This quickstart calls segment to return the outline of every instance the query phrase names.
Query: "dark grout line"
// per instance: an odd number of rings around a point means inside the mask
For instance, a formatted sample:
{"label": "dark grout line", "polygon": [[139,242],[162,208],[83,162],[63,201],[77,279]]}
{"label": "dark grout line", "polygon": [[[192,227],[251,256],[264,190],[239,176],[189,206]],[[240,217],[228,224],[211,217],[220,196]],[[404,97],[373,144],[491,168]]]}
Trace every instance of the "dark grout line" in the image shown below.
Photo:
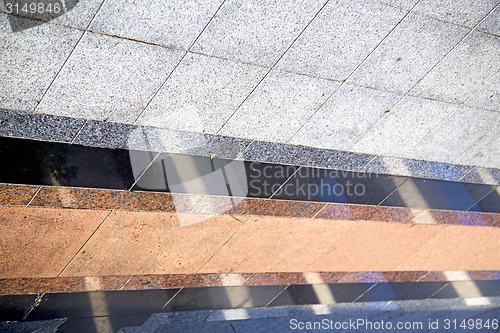
{"label": "dark grout line", "polygon": [[274,195],[288,182],[295,174],[297,174],[302,167],[303,166],[300,166],[283,182],[275,192],[271,194],[271,196],[267,199],[273,199]]}
{"label": "dark grout line", "polygon": [[88,238],[84,243],[76,252],[74,255],[65,266],[57,276],[57,277],[61,277],[62,274],[65,270],[71,263],[84,247],[88,242],[94,235],[99,229],[102,225],[108,218],[111,214],[112,214],[113,210],[110,210],[110,211],[97,227]]}
{"label": "dark grout line", "polygon": [[269,74],[289,50],[300,37],[309,26],[320,13],[328,3],[330,0],[326,0],[326,1],[318,11],[297,36],[279,58],[273,64],[262,78],[239,105],[229,117],[225,120],[223,124],[220,128],[216,133],[219,134],[225,126],[247,100],[253,93],[257,88]]}
{"label": "dark grout line", "polygon": [[148,107],[158,94],[165,85],[169,79],[187,55],[196,42],[200,37],[205,30],[212,21],[219,11],[224,4],[226,0],[223,0],[213,15],[208,21],[201,31],[189,47],[176,65],[167,77],[160,86],[155,92],[146,104],[142,110],[136,118],[133,123],[137,125],[137,122],[144,113]]}

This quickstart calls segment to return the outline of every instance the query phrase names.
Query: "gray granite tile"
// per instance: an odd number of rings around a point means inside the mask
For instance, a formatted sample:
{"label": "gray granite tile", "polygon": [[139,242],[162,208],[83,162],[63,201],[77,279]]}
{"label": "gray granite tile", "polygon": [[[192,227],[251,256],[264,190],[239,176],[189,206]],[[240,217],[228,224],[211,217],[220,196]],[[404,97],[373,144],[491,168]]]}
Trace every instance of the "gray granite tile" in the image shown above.
{"label": "gray granite tile", "polygon": [[353,74],[349,80],[358,84],[388,91],[406,93],[466,35],[469,29],[457,26],[450,23],[435,20],[418,14],[410,13],[391,33]]}
{"label": "gray granite tile", "polygon": [[91,25],[92,30],[158,44],[180,48],[187,50],[201,32],[222,2],[221,0],[174,1],[170,2],[139,1],[107,0]]}
{"label": "gray granite tile", "polygon": [[323,149],[293,145],[259,141],[254,141],[246,151],[242,154],[242,159],[263,162],[317,167],[339,169],[353,171],[359,171],[374,157],[373,155]]}
{"label": "gray granite tile", "polygon": [[363,171],[377,173],[407,176],[426,178],[446,180],[458,180],[465,174],[473,168],[470,166],[460,165],[427,161],[407,159],[379,156],[369,163]]}
{"label": "gray granite tile", "polygon": [[105,0],[64,0],[67,11],[66,10],[65,14],[53,20],[54,23],[80,28],[87,28],[91,22],[92,19],[95,15]]}
{"label": "gray granite tile", "polygon": [[[90,120],[87,122],[82,130],[76,138],[74,142],[76,144],[91,146],[114,148],[129,148],[127,143],[130,135],[134,130],[138,130],[138,126]],[[143,150],[147,150],[147,145],[140,147],[135,147]]]}
{"label": "gray granite tile", "polygon": [[251,144],[251,140],[230,137],[220,136],[205,134],[205,137],[210,155],[219,157],[220,158],[236,158]]}
{"label": "gray granite tile", "polygon": [[301,129],[290,141],[290,143],[318,147],[333,149],[348,149],[364,135],[380,118],[384,116],[386,111],[392,107],[402,96],[377,90],[348,85],[342,85],[329,100]]}
{"label": "gray granite tile", "polygon": [[6,14],[0,13],[0,64],[0,108],[14,109],[32,111],[37,104],[76,44],[84,32],[77,30],[51,24],[42,24],[22,31],[12,32],[8,19]]}
{"label": "gray granite tile", "polygon": [[269,69],[202,55],[188,54],[179,65],[139,119],[138,124],[162,127],[172,129],[211,133],[215,133],[222,127],[225,122],[266,74]]}
{"label": "gray granite tile", "polygon": [[277,1],[253,0],[254,1],[227,0],[214,18],[201,35],[193,47],[192,51],[269,66],[273,65],[291,44],[319,10],[323,4],[323,0],[302,1],[298,2],[289,0]]}
{"label": "gray granite tile", "polygon": [[335,0],[328,3],[322,11],[278,63],[277,68],[333,79],[342,80],[346,78],[405,15],[406,11],[371,1],[361,1]]}
{"label": "gray granite tile", "polygon": [[37,111],[43,113],[79,117],[97,120],[103,120],[127,123],[133,122],[157,89],[158,89],[181,58],[182,52],[161,47],[92,33],[86,33],[55,81],[41,102]]}
{"label": "gray granite tile", "polygon": [[466,38],[421,81],[409,94],[429,97],[435,99],[459,103],[463,102],[477,90],[490,78],[498,71],[500,60],[500,38],[475,31],[474,31]]}
{"label": "gray granite tile", "polygon": [[301,75],[274,70],[264,79],[223,127],[219,133],[224,135],[270,141],[285,142],[293,135],[333,92],[339,83],[332,81]]}
{"label": "gray granite tile", "polygon": [[480,140],[473,146],[462,155],[457,161],[459,163],[467,164],[485,167],[494,168],[500,169],[500,126],[498,126]]}
{"label": "gray granite tile", "polygon": [[478,27],[479,30],[487,32],[493,34],[498,35],[496,36],[500,35],[500,6],[498,6],[495,10],[488,15],[480,24]]}
{"label": "gray granite tile", "polygon": [[84,124],[86,120],[31,113],[0,109],[0,135],[10,137],[26,138],[40,140],[67,142],[71,142],[81,128]]}
{"label": "gray granite tile", "polygon": [[356,144],[352,148],[353,151],[389,156],[402,156],[422,139],[428,133],[442,121],[445,117],[453,112],[457,107],[456,105],[408,96],[398,104],[371,130]]}
{"label": "gray granite tile", "polygon": [[464,182],[481,183],[497,185],[500,185],[500,169],[486,168],[476,167],[468,173],[462,178],[460,180]]}
{"label": "gray granite tile", "polygon": [[412,9],[415,4],[418,3],[419,0],[380,0],[381,3],[389,4],[389,5],[398,7],[410,10],[411,9]]}
{"label": "gray granite tile", "polygon": [[422,0],[415,6],[414,11],[443,20],[466,26],[472,27],[476,24],[492,10],[498,2],[497,0],[444,0],[440,1],[426,0]]}
{"label": "gray granite tile", "polygon": [[[405,155],[412,158],[449,162],[453,162],[459,158],[462,154],[478,140],[496,126],[500,125],[500,112],[482,110],[466,107],[461,107],[447,119],[435,129],[421,142]],[[484,151],[485,154],[491,154],[491,151]]]}
{"label": "gray granite tile", "polygon": [[[54,0],[37,1],[37,3],[43,3],[45,11],[38,10],[33,13],[29,11],[22,11],[23,4],[31,2],[25,1],[7,1],[7,3],[16,4],[17,2],[20,6],[7,9],[4,2],[0,2],[0,11],[5,12],[10,11],[17,15],[8,17],[12,28],[17,24],[25,25],[25,28],[32,27],[50,22],[71,27],[83,29],[87,28],[94,16],[97,12],[104,0],[88,0],[82,1],[78,0],[52,1]],[[21,18],[27,18],[35,21],[28,23]],[[18,12],[15,11],[20,8]]]}
{"label": "gray granite tile", "polygon": [[479,108],[492,109],[490,110],[500,111],[500,72],[499,72],[490,80],[478,91],[470,98],[466,102],[465,104],[471,106]]}

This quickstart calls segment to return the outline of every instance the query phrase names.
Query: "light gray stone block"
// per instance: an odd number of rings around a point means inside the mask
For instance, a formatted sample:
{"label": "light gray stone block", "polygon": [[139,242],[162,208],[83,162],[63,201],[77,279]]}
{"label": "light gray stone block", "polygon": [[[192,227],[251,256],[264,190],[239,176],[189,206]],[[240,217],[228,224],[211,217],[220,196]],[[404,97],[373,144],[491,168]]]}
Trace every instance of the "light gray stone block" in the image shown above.
{"label": "light gray stone block", "polygon": [[495,10],[488,15],[480,24],[478,27],[479,30],[487,32],[493,34],[498,35],[496,36],[500,35],[500,6],[498,6]]}
{"label": "light gray stone block", "polygon": [[212,133],[216,133],[264,76],[269,69],[236,62],[194,54],[188,54],[183,60],[151,103],[138,121],[139,124],[163,127],[173,129]]}
{"label": "light gray stone block", "polygon": [[394,6],[410,10],[419,0],[380,0],[380,2],[393,6]]}
{"label": "light gray stone block", "polygon": [[66,3],[77,2],[71,10],[67,10],[65,14],[53,20],[54,23],[80,28],[84,29],[88,27],[97,12],[100,8],[104,0],[82,0],[78,1],[74,0],[65,0]]}
{"label": "light gray stone block", "polygon": [[422,0],[415,6],[414,10],[421,13],[443,20],[470,27],[472,27],[488,14],[487,13],[493,9],[498,2],[497,0],[442,0],[438,1],[428,0]]}
{"label": "light gray stone block", "polygon": [[489,109],[493,110],[500,111],[500,72],[499,72],[490,80],[478,91],[470,98],[466,102],[465,104],[473,107]]}
{"label": "light gray stone block", "polygon": [[300,1],[293,1],[289,0],[279,1],[251,0],[253,1],[227,0],[215,17],[201,35],[193,47],[193,51],[269,66],[274,64],[292,43],[323,5],[324,0]]}
{"label": "light gray stone block", "polygon": [[500,60],[500,38],[475,31],[468,36],[413,89],[409,94],[429,97],[435,99],[459,103],[463,102],[477,90],[490,78],[498,71]]}
{"label": "light gray stone block", "polygon": [[429,18],[424,16],[411,13],[393,30],[389,36],[367,59],[353,74],[349,80],[358,84],[388,91],[406,93],[466,35],[469,29]]}
{"label": "light gray stone block", "polygon": [[460,157],[457,162],[465,164],[476,165],[486,167],[496,168],[500,168],[500,126],[498,126],[480,140]]}
{"label": "light gray stone block", "polygon": [[348,149],[364,135],[379,119],[385,115],[385,111],[389,110],[402,96],[377,90],[348,85],[342,85],[330,99],[305,125],[292,139],[290,143],[323,148],[338,149]]}
{"label": "light gray stone block", "polygon": [[463,177],[459,180],[464,182],[481,183],[497,185],[500,185],[500,169],[486,168],[476,167],[468,173]]}
{"label": "light gray stone block", "polygon": [[170,1],[147,1],[107,0],[91,25],[91,29],[109,34],[122,36],[148,42],[185,49],[189,48],[214,14],[222,2],[221,0],[204,0],[186,1],[182,0]]}
{"label": "light gray stone block", "polygon": [[132,123],[143,109],[154,93],[158,89],[181,58],[183,51],[175,51],[170,49],[92,33],[87,33],[79,44],[40,104],[37,111],[42,113],[63,115],[98,120],[103,120],[127,123]]}
{"label": "light gray stone block", "polygon": [[[461,107],[440,125],[428,136],[408,153],[406,155],[412,158],[423,159],[446,162],[453,162],[459,158],[462,154],[478,140],[487,133],[494,127],[500,124],[500,112],[489,111],[466,107]],[[483,151],[484,154],[490,154],[491,150]]]}
{"label": "light gray stone block", "polygon": [[327,78],[341,80],[345,79],[362,61],[404,16],[406,12],[402,10],[371,1],[334,0],[329,2],[322,11],[278,63],[276,67],[300,73],[304,73]]}
{"label": "light gray stone block", "polygon": [[220,131],[220,134],[239,137],[278,142],[286,142],[307,120],[327,98],[339,84],[337,82],[274,70],[267,76]]}
{"label": "light gray stone block", "polygon": [[350,149],[357,152],[374,153],[389,156],[402,156],[415,145],[428,133],[442,121],[445,117],[453,112],[457,107],[456,105],[408,96],[399,103],[368,133]]}
{"label": "light gray stone block", "polygon": [[0,12],[0,107],[4,108],[30,111],[34,109],[76,44],[84,32],[77,30],[51,24],[42,24],[22,31],[12,32],[7,16]]}

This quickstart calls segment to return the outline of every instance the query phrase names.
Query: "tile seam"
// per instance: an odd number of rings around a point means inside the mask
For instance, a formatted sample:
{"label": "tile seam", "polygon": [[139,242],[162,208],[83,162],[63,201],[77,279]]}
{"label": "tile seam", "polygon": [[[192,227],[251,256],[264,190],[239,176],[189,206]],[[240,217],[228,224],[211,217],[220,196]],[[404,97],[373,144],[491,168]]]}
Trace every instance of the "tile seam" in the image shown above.
{"label": "tile seam", "polygon": [[75,253],[65,266],[57,276],[58,277],[62,277],[62,275],[66,269],[85,246],[91,238],[92,238],[102,225],[108,218],[113,212],[115,210],[110,210],[109,212],[100,223],[97,227],[91,234],[83,244]]}
{"label": "tile seam", "polygon": [[240,109],[241,107],[248,99],[260,85],[263,81],[271,72],[288,51],[300,37],[315,19],[322,11],[329,2],[331,0],[326,0],[320,8],[311,19],[294,39],[281,55],[272,65],[266,73],[245,98],[234,111],[227,118],[219,129],[216,134],[220,133],[226,125]]}
{"label": "tile seam", "polygon": [[[287,141],[288,144],[305,126],[333,97],[337,92],[349,79],[366,61],[375,51],[391,34],[412,11],[413,9],[421,0],[418,0],[413,7],[409,10],[404,10],[407,12],[403,16],[382,39],[361,61],[349,75],[344,79],[343,79],[341,83],[334,91],[311,115],[300,127]],[[349,148],[351,149],[355,146],[356,142]],[[358,141],[362,139],[363,135]],[[369,128],[368,132],[371,130]]]}
{"label": "tile seam", "polygon": [[[433,66],[403,95],[390,109],[394,109],[401,101],[411,93],[414,89],[424,78],[456,49],[468,36],[472,34],[476,27],[481,24],[484,20],[498,5],[497,5],[472,28],[468,32]],[[465,102],[457,105],[455,111],[452,111],[445,119],[435,126],[435,127],[413,146],[402,155],[406,156],[421,142],[441,124],[459,109]],[[390,114],[385,114],[350,148],[352,149],[365,137],[380,123]],[[412,8],[411,12],[419,4],[421,0],[419,0]]]}
{"label": "tile seam", "polygon": [[184,54],[163,82],[155,92],[135,119],[133,124],[137,124],[137,123],[141,117],[146,111],[149,106],[159,93],[179,66],[188,54],[189,52],[212,21],[224,4],[225,4],[226,0],[222,0],[222,2],[208,21],[204,26],[201,31],[185,52]]}

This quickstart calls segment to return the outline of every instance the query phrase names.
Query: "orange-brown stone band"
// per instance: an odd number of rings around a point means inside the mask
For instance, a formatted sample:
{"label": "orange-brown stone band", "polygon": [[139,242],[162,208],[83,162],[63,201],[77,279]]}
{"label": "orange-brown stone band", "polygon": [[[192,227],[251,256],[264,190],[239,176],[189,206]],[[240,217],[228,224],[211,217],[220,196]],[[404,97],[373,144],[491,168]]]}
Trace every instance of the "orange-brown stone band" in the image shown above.
{"label": "orange-brown stone band", "polygon": [[23,206],[86,209],[103,209],[131,211],[144,211],[182,213],[209,214],[214,215],[222,212],[226,214],[299,217],[353,220],[365,220],[391,222],[425,224],[446,224],[500,227],[500,213],[487,213],[426,209],[417,209],[402,207],[392,207],[329,203],[269,199],[241,198],[235,203],[230,197],[216,196],[207,196],[192,194],[175,194],[155,192],[128,191],[44,186],[33,186],[0,184],[0,205],[9,206]]}
{"label": "orange-brown stone band", "polygon": [[243,273],[322,272],[461,271],[498,270],[500,266],[500,228],[438,224],[389,223],[376,221],[228,214],[215,215],[109,210],[0,206],[0,228],[2,235],[0,246],[0,278],[46,278],[80,276],[139,275],[158,274]]}
{"label": "orange-brown stone band", "polygon": [[458,272],[422,271],[395,271],[391,272],[315,272],[293,273],[253,273],[231,274],[177,274],[155,275],[130,275],[86,277],[28,278],[0,279],[0,295],[73,292],[162,289],[190,287],[262,286],[269,285],[294,285],[328,283],[372,283],[395,282],[453,281],[468,281],[500,280],[500,271],[462,271]]}

